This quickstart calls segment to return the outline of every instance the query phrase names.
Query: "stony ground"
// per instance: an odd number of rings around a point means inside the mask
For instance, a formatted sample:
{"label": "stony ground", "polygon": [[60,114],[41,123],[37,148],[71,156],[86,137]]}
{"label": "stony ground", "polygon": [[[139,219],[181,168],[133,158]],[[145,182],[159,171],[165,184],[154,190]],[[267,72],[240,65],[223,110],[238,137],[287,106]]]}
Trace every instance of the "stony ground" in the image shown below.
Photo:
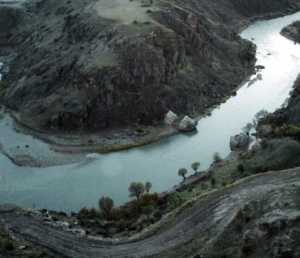
{"label": "stony ground", "polygon": [[71,233],[52,227],[40,218],[14,207],[1,207],[0,218],[2,223],[15,238],[28,241],[37,246],[44,246],[59,257],[200,257],[229,257],[279,257],[283,253],[289,253],[290,257],[298,257],[300,253],[299,233],[300,203],[299,195],[300,189],[300,168],[295,168],[287,171],[271,172],[254,176],[198,199],[192,200],[167,218],[163,219],[157,226],[131,240],[109,240],[91,239],[84,236],[80,237]]}

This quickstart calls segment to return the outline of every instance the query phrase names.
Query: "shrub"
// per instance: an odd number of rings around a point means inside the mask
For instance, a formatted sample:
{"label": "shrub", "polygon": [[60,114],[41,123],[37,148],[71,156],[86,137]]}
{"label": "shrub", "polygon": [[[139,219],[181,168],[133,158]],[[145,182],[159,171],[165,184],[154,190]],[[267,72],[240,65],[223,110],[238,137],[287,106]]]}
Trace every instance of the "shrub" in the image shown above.
{"label": "shrub", "polygon": [[157,193],[152,193],[154,194],[147,194],[143,195],[141,199],[139,201],[139,205],[142,206],[153,205],[157,205],[159,201],[159,197],[158,197]]}
{"label": "shrub", "polygon": [[216,154],[215,152],[213,157],[214,163],[219,163],[223,160],[222,159],[219,153],[217,151]]}
{"label": "shrub", "polygon": [[211,178],[210,182],[212,187],[215,188],[216,184],[217,183],[215,178],[213,178],[215,177]]}
{"label": "shrub", "polygon": [[84,208],[81,209],[78,214],[78,218],[82,223],[85,220],[94,219],[99,216],[99,215],[96,210],[97,209],[91,208],[93,209],[89,209],[84,207]]}
{"label": "shrub", "polygon": [[7,238],[3,239],[0,239],[0,246],[1,250],[10,251],[14,249],[14,245],[13,245],[12,241]]}
{"label": "shrub", "polygon": [[184,200],[179,193],[176,192],[174,193],[170,195],[169,195],[167,200],[168,204],[167,206],[171,209],[173,209],[181,205],[184,201]]}
{"label": "shrub", "polygon": [[108,197],[102,197],[99,201],[99,207],[101,211],[105,217],[106,219],[110,218],[111,212],[114,206],[114,203],[112,199]]}
{"label": "shrub", "polygon": [[238,172],[242,174],[243,172],[244,174],[245,170],[243,164],[238,164],[237,167]]}
{"label": "shrub", "polygon": [[8,87],[8,83],[5,81],[0,81],[0,96],[3,96],[5,93]]}

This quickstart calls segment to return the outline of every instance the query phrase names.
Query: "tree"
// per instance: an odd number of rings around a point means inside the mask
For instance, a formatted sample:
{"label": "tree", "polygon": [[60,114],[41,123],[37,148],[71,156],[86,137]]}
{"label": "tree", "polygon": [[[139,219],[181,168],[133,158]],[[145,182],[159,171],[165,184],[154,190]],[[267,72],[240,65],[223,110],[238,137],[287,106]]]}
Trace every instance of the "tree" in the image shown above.
{"label": "tree", "polygon": [[263,110],[262,110],[257,113],[256,114],[254,119],[253,122],[254,127],[257,127],[260,120],[262,120],[267,117],[269,113],[267,112],[269,111]]}
{"label": "tree", "polygon": [[138,201],[143,194],[144,194],[145,190],[145,185],[143,183],[139,182],[135,182],[131,183],[128,189],[130,194],[129,196],[132,197],[136,197]]}
{"label": "tree", "polygon": [[188,173],[187,169],[183,168],[182,168],[178,170],[178,175],[184,178],[183,179],[184,181],[186,178],[186,174]]}
{"label": "tree", "polygon": [[106,218],[109,218],[111,214],[111,212],[114,206],[114,201],[109,197],[102,197],[99,201],[99,207],[102,212]]}
{"label": "tree", "polygon": [[213,159],[215,163],[219,163],[223,160],[222,159],[219,153],[217,152],[215,153],[214,154]]}
{"label": "tree", "polygon": [[193,172],[197,173],[200,167],[200,162],[194,162],[191,166],[191,168],[195,171]]}
{"label": "tree", "polygon": [[152,187],[152,186],[151,182],[146,182],[145,185],[145,190],[148,194],[149,193]]}

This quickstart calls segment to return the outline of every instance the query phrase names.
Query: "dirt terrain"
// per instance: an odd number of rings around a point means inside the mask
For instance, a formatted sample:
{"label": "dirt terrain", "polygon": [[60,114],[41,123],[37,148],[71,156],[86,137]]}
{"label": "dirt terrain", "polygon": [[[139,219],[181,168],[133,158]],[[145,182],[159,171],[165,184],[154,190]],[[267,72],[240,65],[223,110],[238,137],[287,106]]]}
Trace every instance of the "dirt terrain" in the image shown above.
{"label": "dirt terrain", "polygon": [[30,242],[37,246],[45,247],[56,257],[178,257],[265,257],[287,257],[281,255],[289,253],[289,257],[299,257],[300,253],[299,232],[300,201],[299,197],[300,187],[300,168],[295,168],[287,171],[271,172],[251,177],[226,188],[192,201],[165,219],[151,229],[131,240],[109,240],[91,239],[84,236],[80,236],[52,227],[32,213],[13,207],[1,207],[0,216],[1,222],[14,238]]}

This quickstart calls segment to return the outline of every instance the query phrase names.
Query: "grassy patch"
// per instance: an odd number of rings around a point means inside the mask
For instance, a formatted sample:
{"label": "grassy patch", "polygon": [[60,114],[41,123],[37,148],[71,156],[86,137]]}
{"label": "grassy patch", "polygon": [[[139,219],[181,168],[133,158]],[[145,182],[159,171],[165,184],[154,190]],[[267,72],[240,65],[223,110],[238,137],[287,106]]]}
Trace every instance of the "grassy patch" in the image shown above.
{"label": "grassy patch", "polygon": [[4,96],[8,88],[8,83],[5,81],[0,81],[0,97]]}
{"label": "grassy patch", "polygon": [[12,241],[7,233],[1,230],[0,231],[0,249],[2,252],[5,251],[10,251],[14,250],[14,246],[13,241]]}

